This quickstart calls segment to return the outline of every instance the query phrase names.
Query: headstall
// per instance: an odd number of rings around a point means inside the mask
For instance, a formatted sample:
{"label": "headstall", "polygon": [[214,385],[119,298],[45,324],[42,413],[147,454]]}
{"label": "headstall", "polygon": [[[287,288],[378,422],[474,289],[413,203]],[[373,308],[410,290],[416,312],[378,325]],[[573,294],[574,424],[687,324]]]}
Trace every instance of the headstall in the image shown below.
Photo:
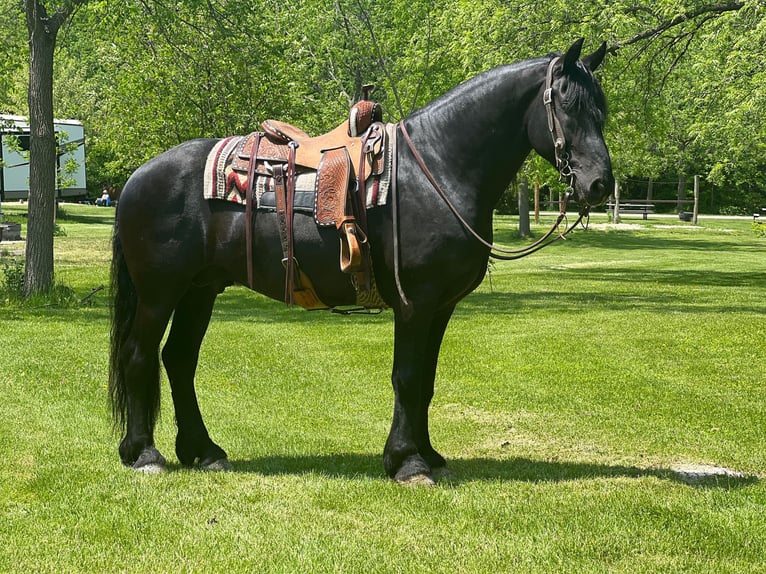
{"label": "headstall", "polygon": [[566,139],[560,122],[555,112],[555,108],[552,85],[554,68],[561,58],[557,57],[552,59],[547,68],[545,89],[543,95],[543,102],[546,109],[549,131],[553,140],[556,167],[560,175],[560,181],[567,184],[568,192],[573,191],[575,175],[569,163],[570,158],[567,148]]}

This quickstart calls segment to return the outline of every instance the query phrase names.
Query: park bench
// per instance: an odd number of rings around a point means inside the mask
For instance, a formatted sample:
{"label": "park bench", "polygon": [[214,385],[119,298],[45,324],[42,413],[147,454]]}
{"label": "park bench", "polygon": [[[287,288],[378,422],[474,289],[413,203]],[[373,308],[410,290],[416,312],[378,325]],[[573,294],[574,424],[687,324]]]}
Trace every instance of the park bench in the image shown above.
{"label": "park bench", "polygon": [[0,241],[21,241],[21,224],[15,223],[4,223],[0,225]]}
{"label": "park bench", "polygon": [[[642,203],[630,202],[622,203],[619,204],[619,215],[628,214],[641,214],[644,220],[648,220],[648,215],[655,213],[655,206],[651,203]],[[613,202],[607,203],[607,207],[610,212],[614,211],[615,203]]]}

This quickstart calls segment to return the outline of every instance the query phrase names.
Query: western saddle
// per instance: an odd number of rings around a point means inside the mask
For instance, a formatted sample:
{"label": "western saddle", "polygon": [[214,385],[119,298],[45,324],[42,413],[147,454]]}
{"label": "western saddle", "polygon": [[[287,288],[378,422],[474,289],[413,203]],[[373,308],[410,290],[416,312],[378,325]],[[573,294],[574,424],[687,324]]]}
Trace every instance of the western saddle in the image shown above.
{"label": "western saddle", "polygon": [[307,309],[328,309],[327,305],[320,300],[308,276],[302,271],[294,254],[293,235],[293,219],[296,175],[300,172],[316,171],[315,221],[320,226],[335,226],[340,236],[340,270],[351,275],[359,300],[371,299],[377,302],[373,306],[385,306],[376,293],[370,298],[370,292],[375,290],[367,240],[365,184],[367,178],[383,172],[386,133],[379,104],[368,99],[372,86],[363,87],[363,99],[352,106],[348,118],[332,131],[313,138],[299,128],[283,121],[267,120],[261,124],[263,131],[248,135],[241,150],[232,163],[232,169],[248,176],[245,194],[246,215],[247,271],[249,287],[253,286],[252,239],[252,218],[256,176],[266,176],[274,179],[275,200],[285,269],[285,302],[290,305],[297,304]]}

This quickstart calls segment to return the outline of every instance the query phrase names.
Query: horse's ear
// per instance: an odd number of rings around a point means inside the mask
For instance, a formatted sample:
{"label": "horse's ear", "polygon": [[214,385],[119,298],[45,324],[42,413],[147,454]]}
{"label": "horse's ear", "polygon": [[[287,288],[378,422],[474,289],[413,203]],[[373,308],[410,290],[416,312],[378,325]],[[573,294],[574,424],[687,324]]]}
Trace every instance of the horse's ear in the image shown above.
{"label": "horse's ear", "polygon": [[570,69],[575,66],[580,57],[584,40],[584,38],[580,38],[568,49],[563,58],[564,63],[563,67],[565,70]]}
{"label": "horse's ear", "polygon": [[589,55],[582,58],[583,62],[591,71],[595,71],[599,67],[603,61],[606,54],[607,45],[604,41],[601,46],[594,53]]}

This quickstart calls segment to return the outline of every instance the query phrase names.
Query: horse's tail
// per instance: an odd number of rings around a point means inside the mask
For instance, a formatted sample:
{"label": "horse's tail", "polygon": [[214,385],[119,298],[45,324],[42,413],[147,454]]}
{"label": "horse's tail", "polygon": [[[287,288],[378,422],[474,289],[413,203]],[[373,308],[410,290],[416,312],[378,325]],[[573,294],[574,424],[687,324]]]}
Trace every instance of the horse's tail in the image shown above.
{"label": "horse's tail", "polygon": [[118,226],[115,222],[112,244],[113,254],[111,268],[111,333],[109,379],[109,394],[115,426],[125,431],[127,416],[127,394],[125,370],[124,346],[131,332],[137,307],[137,296],[135,286],[129,274],[118,232]]}

